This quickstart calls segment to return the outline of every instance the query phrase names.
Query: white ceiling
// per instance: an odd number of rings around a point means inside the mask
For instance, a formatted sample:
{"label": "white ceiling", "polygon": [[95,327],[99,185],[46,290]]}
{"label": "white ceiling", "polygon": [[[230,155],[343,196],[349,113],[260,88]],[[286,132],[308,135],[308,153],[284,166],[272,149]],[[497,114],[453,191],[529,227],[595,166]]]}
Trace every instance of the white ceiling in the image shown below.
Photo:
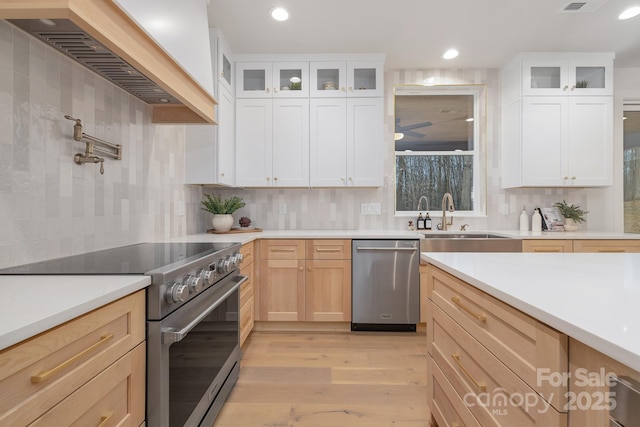
{"label": "white ceiling", "polygon": [[[587,0],[587,7],[599,7],[593,12],[559,13],[570,0],[265,0],[210,0],[209,11],[210,25],[221,29],[235,53],[386,53],[385,69],[466,68],[500,68],[512,55],[522,51],[612,51],[616,53],[615,67],[640,67],[640,16],[626,21],[619,21],[617,17],[622,10],[631,5],[640,5],[640,0]],[[275,5],[285,6],[292,13],[288,22],[277,22],[268,17],[268,11]],[[448,61],[441,58],[442,52],[453,46],[461,52],[458,58]]]}

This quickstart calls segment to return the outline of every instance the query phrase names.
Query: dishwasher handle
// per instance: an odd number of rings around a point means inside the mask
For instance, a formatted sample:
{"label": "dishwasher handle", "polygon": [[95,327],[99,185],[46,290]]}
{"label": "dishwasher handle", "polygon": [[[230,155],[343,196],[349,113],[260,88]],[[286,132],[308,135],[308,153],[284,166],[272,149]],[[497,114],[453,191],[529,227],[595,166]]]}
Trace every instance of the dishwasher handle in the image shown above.
{"label": "dishwasher handle", "polygon": [[361,250],[374,251],[390,251],[394,252],[411,251],[417,251],[418,247],[373,247],[359,246],[355,249],[359,251]]}

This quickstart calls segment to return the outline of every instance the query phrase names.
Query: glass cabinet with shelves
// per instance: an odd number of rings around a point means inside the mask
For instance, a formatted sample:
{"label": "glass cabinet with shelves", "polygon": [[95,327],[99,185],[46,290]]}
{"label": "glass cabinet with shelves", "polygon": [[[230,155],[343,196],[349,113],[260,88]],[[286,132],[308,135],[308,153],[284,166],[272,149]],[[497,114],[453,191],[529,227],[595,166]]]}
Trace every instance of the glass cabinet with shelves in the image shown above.
{"label": "glass cabinet with shelves", "polygon": [[561,59],[527,59],[522,61],[523,70],[523,95],[540,95],[544,96],[563,95],[585,95],[589,96],[600,95],[612,95],[613,75],[613,56],[609,54],[576,55]]}
{"label": "glass cabinet with shelves", "polygon": [[241,98],[296,98],[309,96],[309,81],[308,62],[238,62],[236,65],[236,97]]}
{"label": "glass cabinet with shelves", "polygon": [[310,97],[376,97],[383,96],[383,84],[382,80],[383,72],[381,62],[369,61],[363,61],[343,62],[340,61],[336,62],[311,62],[310,66],[311,88]]}

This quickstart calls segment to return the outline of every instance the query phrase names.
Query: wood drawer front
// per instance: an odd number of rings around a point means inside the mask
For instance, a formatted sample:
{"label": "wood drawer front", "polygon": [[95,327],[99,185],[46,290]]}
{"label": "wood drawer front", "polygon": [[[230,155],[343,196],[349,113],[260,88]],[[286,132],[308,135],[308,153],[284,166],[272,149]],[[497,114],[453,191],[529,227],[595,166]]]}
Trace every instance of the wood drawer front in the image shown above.
{"label": "wood drawer front", "polygon": [[[533,426],[552,427],[567,426],[567,414],[559,412],[553,408],[538,394],[438,307],[430,302],[429,343],[431,357],[449,380],[452,386],[465,402],[484,402],[484,405],[470,405],[469,410],[482,426],[517,426],[522,427]],[[517,406],[519,399],[523,399],[528,404]],[[510,403],[510,398],[514,400],[514,404]]]}
{"label": "wood drawer front", "polygon": [[640,241],[636,240],[574,240],[573,247],[574,252],[588,252],[611,253],[618,253],[625,252],[636,253],[640,252]]}
{"label": "wood drawer front", "polygon": [[427,357],[428,369],[432,376],[428,380],[428,403],[432,417],[436,422],[439,427],[482,427],[468,409],[468,407],[458,395],[438,366],[434,363],[432,357]]}
{"label": "wood drawer front", "polygon": [[67,426],[75,425],[80,426],[139,426],[145,419],[145,361],[146,355],[145,346],[143,342],[117,361],[35,421],[30,427]]}
{"label": "wood drawer front", "polygon": [[428,281],[429,298],[468,332],[531,387],[545,396],[554,396],[550,403],[556,408],[565,408],[567,387],[553,387],[548,380],[538,384],[538,368],[545,368],[554,373],[567,372],[568,366],[568,337],[540,322],[441,270],[430,265]]}
{"label": "wood drawer front", "polygon": [[254,295],[253,273],[249,270],[252,269],[252,266],[245,266],[240,270],[240,274],[247,277],[247,279],[240,287],[240,306],[244,305],[248,299]]}
{"label": "wood drawer front", "polygon": [[[107,305],[0,352],[0,389],[13,391],[0,394],[0,425],[26,425],[51,408],[125,354],[145,339],[145,301],[144,290],[136,293]],[[49,377],[38,382],[35,377],[51,370],[55,370]]]}
{"label": "wood drawer front", "polygon": [[271,240],[264,240],[260,241],[260,256],[262,260],[292,260],[305,259],[305,240],[297,240],[273,239]]}
{"label": "wood drawer front", "polygon": [[525,252],[573,252],[573,248],[574,242],[571,240],[564,240],[548,239],[534,240],[524,239],[522,242],[522,251]]}
{"label": "wood drawer front", "polygon": [[254,318],[255,306],[254,302],[255,300],[253,295],[241,306],[240,313],[240,345],[242,345],[253,329],[255,316]]}
{"label": "wood drawer front", "polygon": [[255,249],[254,242],[252,241],[241,246],[240,252],[243,256],[243,259],[241,264],[242,266],[246,266],[252,264],[254,260],[255,254]]}
{"label": "wood drawer front", "polygon": [[325,239],[321,239],[317,240],[306,240],[306,258],[309,259],[319,260],[328,259],[351,259],[351,240]]}

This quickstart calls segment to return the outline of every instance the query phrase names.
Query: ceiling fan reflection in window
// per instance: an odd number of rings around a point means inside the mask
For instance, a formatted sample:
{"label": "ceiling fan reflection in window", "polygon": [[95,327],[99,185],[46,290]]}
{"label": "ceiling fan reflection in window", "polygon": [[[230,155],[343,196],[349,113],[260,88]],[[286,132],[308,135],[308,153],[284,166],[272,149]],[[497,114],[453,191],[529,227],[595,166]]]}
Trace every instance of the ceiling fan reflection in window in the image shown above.
{"label": "ceiling fan reflection in window", "polygon": [[[395,126],[396,140],[401,138],[405,136],[408,136],[416,138],[421,138],[426,135],[412,130],[430,126],[433,124],[431,121],[427,121],[419,123],[403,126],[399,124],[401,119],[397,116]],[[402,136],[398,137],[399,134],[402,134]]]}

